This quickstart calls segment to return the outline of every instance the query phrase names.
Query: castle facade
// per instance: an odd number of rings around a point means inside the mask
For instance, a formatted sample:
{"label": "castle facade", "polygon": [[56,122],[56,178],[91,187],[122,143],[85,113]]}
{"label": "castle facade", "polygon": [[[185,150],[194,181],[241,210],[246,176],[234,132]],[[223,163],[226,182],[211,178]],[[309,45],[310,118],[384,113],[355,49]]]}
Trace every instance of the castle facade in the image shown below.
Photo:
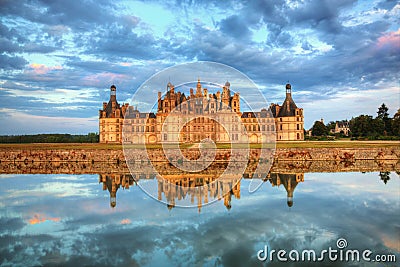
{"label": "castle facade", "polygon": [[[136,108],[127,104],[120,105],[116,99],[116,88],[113,84],[110,89],[110,102],[103,102],[103,109],[99,111],[99,127],[100,143],[135,143],[150,144],[174,142],[185,143],[194,143],[208,138],[217,143],[265,143],[274,138],[278,140],[304,140],[303,128],[304,124],[303,109],[297,107],[291,96],[291,84],[286,84],[286,98],[282,105],[272,104],[269,109],[262,109],[258,112],[240,112],[240,98],[239,93],[231,93],[229,81],[222,88],[222,92],[209,93],[207,88],[203,88],[199,79],[195,91],[192,87],[188,96],[181,92],[177,91],[171,83],[167,83],[167,91],[164,96],[158,91],[157,112],[143,113]],[[121,131],[124,126],[124,133]]]}

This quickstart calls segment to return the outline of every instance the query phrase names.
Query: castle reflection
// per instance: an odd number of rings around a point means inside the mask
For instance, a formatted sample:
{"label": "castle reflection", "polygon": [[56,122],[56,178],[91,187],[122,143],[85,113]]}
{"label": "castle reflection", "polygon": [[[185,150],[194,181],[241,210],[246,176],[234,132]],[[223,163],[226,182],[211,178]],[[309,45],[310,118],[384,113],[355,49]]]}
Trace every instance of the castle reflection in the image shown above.
{"label": "castle reflection", "polygon": [[119,188],[121,187],[124,189],[129,189],[129,187],[136,183],[132,175],[126,174],[99,174],[99,183],[103,183],[103,190],[108,190],[110,194],[110,206],[114,208],[116,205],[116,194]]}
{"label": "castle reflection", "polygon": [[[119,189],[129,189],[130,186],[137,185],[136,179],[139,177],[146,179],[153,179],[157,180],[158,196],[158,200],[163,201],[167,203],[167,208],[171,209],[175,207],[179,201],[186,199],[190,200],[191,206],[197,206],[200,213],[203,205],[207,204],[213,200],[223,201],[225,207],[230,210],[232,206],[232,198],[240,199],[240,185],[242,179],[248,179],[249,175],[244,175],[248,177],[243,177],[238,175],[229,177],[223,176],[219,177],[208,175],[188,174],[184,176],[171,175],[162,177],[158,175],[151,176],[143,174],[139,175],[123,174],[117,174],[99,174],[99,183],[103,183],[103,190],[108,190],[110,195],[110,206],[114,208],[117,203],[116,195]],[[299,183],[304,182],[304,173],[270,173],[261,181],[270,183],[272,187],[280,187],[281,185],[285,188],[287,195],[287,204],[289,207],[293,206],[293,201],[294,191]]]}

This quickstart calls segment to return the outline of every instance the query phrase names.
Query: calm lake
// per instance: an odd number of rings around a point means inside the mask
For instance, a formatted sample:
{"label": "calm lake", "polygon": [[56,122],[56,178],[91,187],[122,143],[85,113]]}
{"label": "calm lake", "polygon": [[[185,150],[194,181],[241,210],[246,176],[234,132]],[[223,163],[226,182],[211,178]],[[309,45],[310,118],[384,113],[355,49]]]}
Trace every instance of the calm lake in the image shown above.
{"label": "calm lake", "polygon": [[[253,194],[248,191],[251,179],[241,179],[237,187],[225,196],[211,196],[210,192],[174,192],[167,188],[158,186],[162,201],[175,201],[175,206],[158,201],[141,190],[129,174],[80,174],[76,175],[58,174],[0,174],[0,266],[282,266],[398,266],[400,255],[400,183],[399,174],[392,172],[285,173],[272,173]],[[373,260],[376,255],[395,255],[397,262],[378,262],[331,260],[326,256],[321,262],[299,261],[280,262],[275,252],[273,260],[260,261],[256,255],[267,246],[269,250],[285,250],[287,259],[290,251],[315,250],[318,258],[322,250],[331,248],[338,250],[337,241],[340,237],[348,243],[345,249],[368,250],[373,253],[368,257]],[[179,203],[189,199],[195,207],[187,208],[179,207]],[[157,178],[144,181],[157,186]]]}

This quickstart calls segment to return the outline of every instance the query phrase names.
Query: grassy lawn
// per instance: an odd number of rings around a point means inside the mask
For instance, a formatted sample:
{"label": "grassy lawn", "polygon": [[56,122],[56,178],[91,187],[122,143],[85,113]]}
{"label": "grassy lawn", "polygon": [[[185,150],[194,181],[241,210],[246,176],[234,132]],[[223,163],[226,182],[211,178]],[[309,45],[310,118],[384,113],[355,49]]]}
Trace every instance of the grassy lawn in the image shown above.
{"label": "grassy lawn", "polygon": [[115,150],[122,149],[122,145],[112,144],[87,143],[32,143],[28,144],[0,144],[0,150],[9,148],[16,149],[32,150],[33,149],[50,149],[48,150],[57,149],[102,149]]}
{"label": "grassy lawn", "polygon": [[[358,148],[381,147],[396,147],[400,146],[400,141],[293,141],[291,142],[276,142],[276,148],[347,148]],[[33,143],[31,144],[0,144],[0,150],[5,149],[25,149],[27,150],[36,149],[98,149],[117,150],[122,149],[122,145],[110,144],[86,143]],[[162,146],[158,144],[146,145],[148,149],[162,148]],[[217,144],[217,148],[221,149],[226,148],[230,148],[230,144]],[[244,144],[236,144],[232,147],[240,148],[248,147]],[[251,144],[250,148],[261,148],[260,144]],[[192,147],[190,146],[192,145],[184,144],[180,146],[183,149]],[[136,148],[139,146],[131,145],[126,147]]]}

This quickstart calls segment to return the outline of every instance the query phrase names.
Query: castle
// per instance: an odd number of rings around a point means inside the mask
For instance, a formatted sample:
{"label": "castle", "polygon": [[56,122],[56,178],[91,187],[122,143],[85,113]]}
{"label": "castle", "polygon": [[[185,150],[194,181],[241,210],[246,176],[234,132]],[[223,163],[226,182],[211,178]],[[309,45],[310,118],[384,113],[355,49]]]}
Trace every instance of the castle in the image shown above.
{"label": "castle", "polygon": [[[257,112],[240,111],[240,98],[239,93],[231,93],[230,83],[226,82],[222,89],[222,93],[219,91],[213,94],[209,93],[207,88],[202,87],[200,80],[198,80],[195,92],[192,87],[188,96],[181,92],[175,90],[174,85],[169,82],[164,96],[158,91],[157,112],[142,113],[136,108],[127,104],[120,105],[116,98],[116,87],[112,84],[109,103],[103,101],[103,109],[99,111],[99,127],[100,143],[133,143],[152,144],[173,142],[186,143],[198,142],[207,138],[217,143],[265,143],[275,137],[277,141],[304,140],[304,124],[303,109],[297,107],[291,96],[291,84],[286,84],[286,98],[282,105],[271,104],[269,111],[265,108]],[[124,126],[124,137],[122,130]]]}

